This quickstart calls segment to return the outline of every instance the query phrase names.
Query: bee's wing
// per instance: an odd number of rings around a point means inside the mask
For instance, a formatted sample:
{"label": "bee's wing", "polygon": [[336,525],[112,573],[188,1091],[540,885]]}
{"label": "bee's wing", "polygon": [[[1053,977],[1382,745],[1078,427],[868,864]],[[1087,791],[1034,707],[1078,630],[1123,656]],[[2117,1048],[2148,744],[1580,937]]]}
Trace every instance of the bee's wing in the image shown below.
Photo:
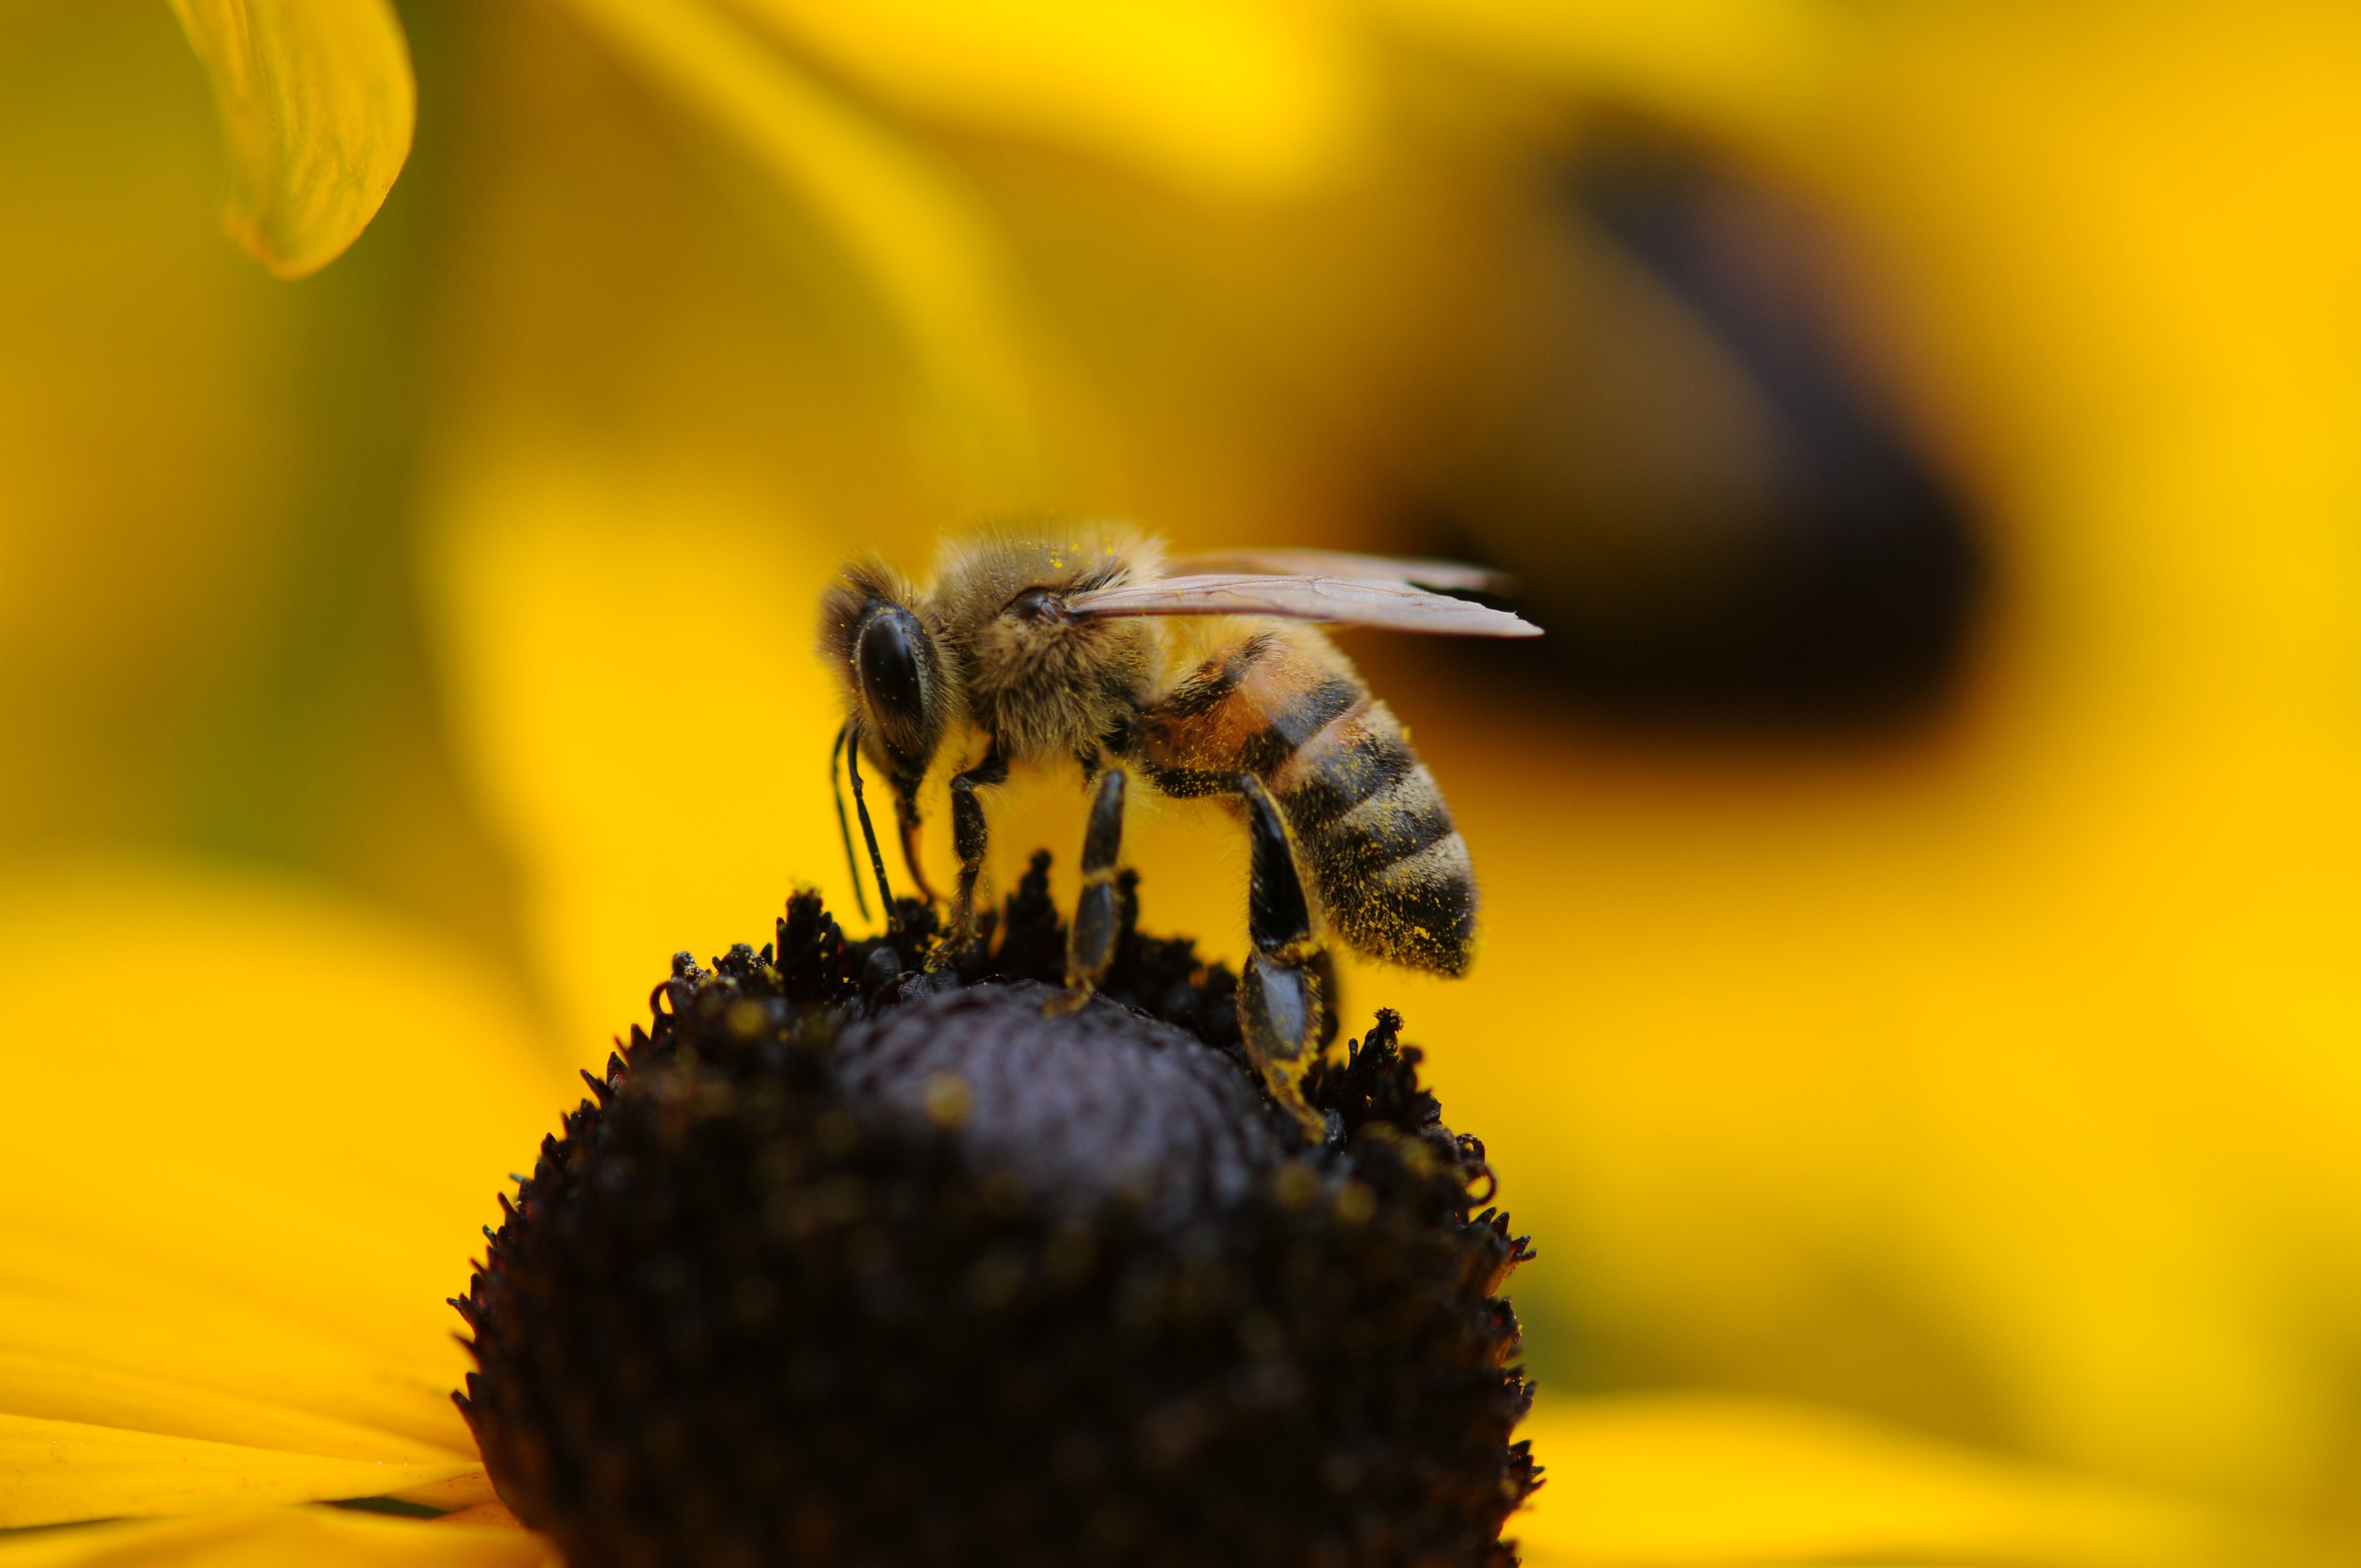
{"label": "bee's wing", "polygon": [[1506,637],[1541,636],[1541,630],[1506,611],[1433,593],[1400,582],[1331,576],[1206,574],[1090,590],[1069,597],[1064,603],[1070,613],[1082,617],[1191,616],[1259,616],[1448,634]]}
{"label": "bee's wing", "polygon": [[1170,560],[1166,569],[1175,575],[1245,573],[1412,584],[1431,588],[1475,591],[1507,596],[1517,592],[1517,581],[1509,575],[1466,564],[1441,560],[1400,558],[1311,549],[1239,549],[1204,553]]}

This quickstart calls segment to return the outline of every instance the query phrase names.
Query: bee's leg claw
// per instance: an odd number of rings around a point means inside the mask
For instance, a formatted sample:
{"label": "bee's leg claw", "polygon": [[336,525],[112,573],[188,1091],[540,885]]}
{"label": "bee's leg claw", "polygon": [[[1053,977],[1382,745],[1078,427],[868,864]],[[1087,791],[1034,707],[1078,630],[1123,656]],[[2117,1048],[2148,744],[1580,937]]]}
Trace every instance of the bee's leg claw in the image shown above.
{"label": "bee's leg claw", "polygon": [[930,970],[957,966],[988,933],[976,918],[975,896],[989,842],[988,821],[976,791],[981,786],[1003,784],[1008,776],[1008,767],[995,746],[976,766],[954,776],[949,783],[955,852],[961,861],[955,896],[946,934],[928,961]]}
{"label": "bee's leg claw", "polygon": [[1326,1039],[1327,995],[1334,970],[1312,937],[1307,900],[1280,816],[1263,784],[1248,774],[1239,784],[1246,806],[1251,850],[1249,931],[1253,948],[1238,986],[1239,1020],[1246,1047],[1274,1100],[1297,1121],[1309,1143],[1325,1143],[1330,1134],[1326,1117],[1308,1104],[1301,1091],[1301,1073],[1319,1058]]}
{"label": "bee's leg claw", "polygon": [[1124,769],[1112,767],[1101,773],[1091,810],[1081,862],[1082,887],[1070,928],[1066,969],[1067,992],[1060,1011],[1080,1008],[1114,960],[1121,927],[1120,894],[1115,878],[1119,868],[1126,781]]}
{"label": "bee's leg claw", "polygon": [[1298,1072],[1317,1054],[1313,1040],[1323,1009],[1316,984],[1306,968],[1266,958],[1259,951],[1248,959],[1238,992],[1239,1018],[1246,1046],[1274,1100],[1302,1127],[1307,1142],[1325,1143],[1328,1132],[1325,1117],[1308,1104],[1302,1094]]}

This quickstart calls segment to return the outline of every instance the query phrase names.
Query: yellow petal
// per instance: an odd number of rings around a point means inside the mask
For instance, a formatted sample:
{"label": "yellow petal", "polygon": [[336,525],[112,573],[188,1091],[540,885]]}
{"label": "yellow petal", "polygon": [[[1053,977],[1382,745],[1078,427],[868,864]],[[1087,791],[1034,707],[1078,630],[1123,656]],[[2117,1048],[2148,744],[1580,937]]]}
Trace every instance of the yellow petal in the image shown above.
{"label": "yellow petal", "polygon": [[1361,137],[1364,97],[1356,35],[1329,7],[1225,0],[1144,0],[1123,6],[1051,0],[980,6],[959,0],[886,0],[853,7],[809,0],[736,0],[737,5],[858,78],[881,97],[918,111],[1057,137],[1093,155],[1120,157],[1191,186],[1258,197],[1293,192],[1336,174]]}
{"label": "yellow petal", "polygon": [[596,465],[551,459],[477,476],[450,504],[430,576],[464,761],[517,856],[537,952],[566,1015],[566,1045],[584,1061],[602,1060],[611,1036],[647,1016],[647,992],[676,949],[708,958],[736,940],[766,941],[790,888],[821,883],[835,907],[851,908],[827,780],[827,745],[837,720],[810,643],[811,609],[834,559],[817,540],[762,506],[682,474],[637,478]]}
{"label": "yellow petal", "polygon": [[388,0],[170,0],[187,36],[211,76],[234,171],[226,226],[247,250],[280,277],[301,277],[326,264],[351,244],[375,214],[406,160],[415,123],[415,89],[406,41]]}
{"label": "yellow petal", "polygon": [[1734,120],[1754,134],[1777,136],[1787,130],[1803,96],[1824,82],[1840,17],[1804,0],[1681,0],[1669,4],[1633,5],[1612,0],[1368,0],[1368,9],[1411,36],[1461,50],[1519,71],[1565,81],[1612,99],[1626,99],[1682,119]]}
{"label": "yellow petal", "polygon": [[1531,1568],[1579,1564],[1957,1563],[2038,1563],[2047,1568],[2177,1568],[2180,1565],[2331,1562],[2314,1544],[2260,1525],[2070,1475],[1994,1459],[1825,1410],[1763,1401],[1697,1396],[1544,1402],[1528,1429],[1547,1477],[1530,1511],[1510,1521]]}
{"label": "yellow petal", "polygon": [[1000,484],[1028,462],[1033,420],[1022,339],[1012,318],[999,238],[949,170],[808,78],[754,34],[702,0],[568,0],[576,12],[679,98],[741,142],[829,229],[903,329],[967,450],[960,455]]}
{"label": "yellow petal", "polygon": [[0,1414],[0,1529],[140,1514],[178,1513],[308,1500],[372,1497],[465,1474],[475,1467],[473,1461],[398,1464],[335,1459],[64,1421]]}
{"label": "yellow petal", "polygon": [[447,1479],[413,1486],[406,1486],[388,1496],[402,1500],[448,1511],[441,1517],[451,1522],[464,1524],[473,1521],[459,1515],[480,1513],[500,1507],[497,1492],[485,1470],[478,1468]]}
{"label": "yellow petal", "polygon": [[193,1386],[172,1378],[126,1372],[83,1360],[0,1351],[0,1414],[73,1421],[322,1456],[443,1464],[469,1454],[298,1409]]}
{"label": "yellow petal", "polygon": [[[2361,1358],[2361,966],[2353,961],[2361,787],[2353,672],[2361,670],[2361,575],[2354,571],[2361,239],[2352,203],[2321,199],[2361,160],[2361,14],[2345,7],[1828,7],[1866,28],[1848,66],[1852,106],[1816,132],[1816,159],[1891,256],[1945,374],[1941,396],[1975,427],[2003,580],[1971,685],[1946,729],[1885,748],[1788,756],[1637,749],[1468,709],[1458,687],[1406,703],[1476,855],[1492,945],[1464,985],[1390,986],[1436,1063],[1452,1122],[1484,1134],[1521,1224],[1582,1263],[1519,1281],[1610,1364],[1872,1401],[2065,1464],[2276,1507],[2339,1509],[2361,1399],[2334,1369]],[[1519,976],[1545,975],[1568,1001],[1537,1019]]]}
{"label": "yellow petal", "polygon": [[[0,1400],[0,1410],[138,1426],[144,1430],[368,1458],[404,1458],[415,1443],[451,1456],[473,1454],[473,1442],[448,1399],[455,1373],[446,1339],[437,1338],[408,1356],[345,1324],[253,1299],[261,1279],[213,1277],[185,1266],[126,1261],[123,1241],[62,1240],[0,1223],[0,1343],[17,1356],[82,1372],[127,1397],[104,1416],[94,1406],[22,1408]],[[278,1411],[318,1418],[326,1423],[313,1441],[264,1442],[244,1420],[281,1419]],[[328,1441],[328,1433],[346,1429],[382,1436],[386,1445],[356,1453]],[[201,1413],[207,1394],[228,1400],[208,1416]],[[262,1408],[243,1417],[234,1414],[246,1402]],[[144,1383],[147,1391],[136,1404],[127,1396]]]}
{"label": "yellow petal", "polygon": [[542,1065],[510,993],[463,961],[329,899],[267,883],[150,868],[94,871],[0,896],[0,983],[20,995],[0,1056],[20,1111],[0,1146],[0,1347],[18,1357],[16,1395],[38,1409],[195,1435],[259,1436],[348,1455],[383,1432],[378,1457],[415,1456],[423,1445],[472,1460],[472,1443],[446,1401],[466,1368],[443,1298],[461,1289],[508,1171],[529,1166],[558,1108],[579,1095]]}
{"label": "yellow petal", "polygon": [[0,1542],[0,1568],[310,1568],[329,1563],[340,1568],[562,1568],[561,1559],[545,1539],[511,1528],[481,1528],[306,1508],[265,1509],[153,1523],[112,1524],[39,1533]]}

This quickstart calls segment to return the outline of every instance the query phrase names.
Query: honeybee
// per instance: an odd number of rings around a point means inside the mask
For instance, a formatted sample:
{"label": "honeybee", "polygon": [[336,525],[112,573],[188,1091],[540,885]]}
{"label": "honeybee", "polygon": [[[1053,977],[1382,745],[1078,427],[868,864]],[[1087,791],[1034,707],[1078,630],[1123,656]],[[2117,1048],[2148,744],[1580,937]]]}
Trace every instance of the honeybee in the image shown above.
{"label": "honeybee", "polygon": [[1076,761],[1093,791],[1067,957],[1068,999],[1078,1006],[1113,960],[1125,800],[1133,778],[1169,796],[1220,796],[1243,818],[1250,841],[1249,955],[1237,993],[1244,1043],[1272,1094],[1317,1141],[1325,1126],[1305,1102],[1298,1079],[1323,1043],[1330,974],[1323,932],[1369,957],[1448,976],[1464,972],[1471,955],[1477,900],[1466,847],[1405,729],[1315,623],[1471,635],[1533,636],[1540,630],[1510,613],[1427,589],[1498,587],[1502,581],[1472,566],[1311,552],[1250,552],[1171,562],[1155,540],[1090,526],[1056,533],[991,532],[947,541],[925,587],[873,557],[851,562],[822,598],[819,648],[842,685],[848,716],[831,753],[847,763],[872,872],[887,912],[895,906],[862,788],[863,758],[890,784],[906,860],[923,896],[937,901],[918,867],[918,789],[948,746],[971,762],[949,780],[953,846],[960,865],[944,948],[954,953],[976,935],[975,894],[989,840],[981,791],[1006,781],[1012,768]]}

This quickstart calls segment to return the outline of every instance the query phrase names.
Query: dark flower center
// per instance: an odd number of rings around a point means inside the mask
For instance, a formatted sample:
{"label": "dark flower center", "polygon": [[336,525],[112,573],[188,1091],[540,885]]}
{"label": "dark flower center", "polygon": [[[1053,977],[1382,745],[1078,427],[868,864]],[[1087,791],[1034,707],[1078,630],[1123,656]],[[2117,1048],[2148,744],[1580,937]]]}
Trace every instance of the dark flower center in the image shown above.
{"label": "dark flower center", "polygon": [[921,970],[930,927],[912,904],[895,938],[849,943],[812,894],[792,899],[773,947],[735,948],[708,970],[679,956],[653,1009],[525,1179],[463,1302],[479,1366],[460,1400],[504,1500],[582,1568],[611,1564],[1510,1564],[1499,1529],[1538,1475],[1513,1427],[1531,1401],[1502,1280],[1529,1253],[1492,1210],[1480,1144],[1447,1132],[1389,1014],[1307,1086],[1342,1135],[1306,1152],[1237,1054],[1233,976],[1196,963],[1191,944],[1126,935],[1103,995],[1072,1015],[1043,1014],[1064,949],[1038,856],[990,943],[959,970]]}

